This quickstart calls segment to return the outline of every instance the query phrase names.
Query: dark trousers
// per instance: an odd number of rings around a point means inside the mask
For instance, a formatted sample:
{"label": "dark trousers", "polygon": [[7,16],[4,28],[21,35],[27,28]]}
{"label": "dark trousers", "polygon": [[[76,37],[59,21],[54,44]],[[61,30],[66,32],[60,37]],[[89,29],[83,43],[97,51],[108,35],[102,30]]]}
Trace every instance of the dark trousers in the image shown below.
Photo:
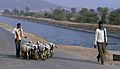
{"label": "dark trousers", "polygon": [[106,44],[97,42],[98,50],[99,53],[98,54],[97,58],[100,59],[101,63],[104,63],[105,57],[105,45]]}
{"label": "dark trousers", "polygon": [[19,40],[15,39],[16,52],[16,56],[19,57],[20,55],[20,50],[21,44],[21,40]]}

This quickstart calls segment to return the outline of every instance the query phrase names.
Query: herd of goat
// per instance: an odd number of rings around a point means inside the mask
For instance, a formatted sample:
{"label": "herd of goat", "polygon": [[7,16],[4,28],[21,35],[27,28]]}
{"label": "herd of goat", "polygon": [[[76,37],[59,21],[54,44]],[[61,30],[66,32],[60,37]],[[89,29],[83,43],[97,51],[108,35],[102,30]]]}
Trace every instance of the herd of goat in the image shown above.
{"label": "herd of goat", "polygon": [[46,44],[42,43],[39,42],[39,41],[35,43],[34,43],[31,41],[28,42],[22,45],[21,50],[21,58],[24,59],[29,59],[27,60],[32,59],[38,60],[39,59],[45,60],[48,59],[52,57],[54,53],[54,48],[57,48],[55,44],[51,43]]}

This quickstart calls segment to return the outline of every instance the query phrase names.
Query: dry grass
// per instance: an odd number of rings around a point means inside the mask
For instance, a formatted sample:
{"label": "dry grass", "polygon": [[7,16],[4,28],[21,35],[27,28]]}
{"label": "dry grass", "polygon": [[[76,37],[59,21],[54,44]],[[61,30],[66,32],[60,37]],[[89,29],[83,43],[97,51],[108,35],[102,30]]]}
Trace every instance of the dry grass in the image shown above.
{"label": "dry grass", "polygon": [[39,37],[36,35],[29,33],[25,32],[24,34],[26,35],[28,40],[31,40],[35,42],[39,41],[43,43],[48,43],[48,41],[40,37]]}

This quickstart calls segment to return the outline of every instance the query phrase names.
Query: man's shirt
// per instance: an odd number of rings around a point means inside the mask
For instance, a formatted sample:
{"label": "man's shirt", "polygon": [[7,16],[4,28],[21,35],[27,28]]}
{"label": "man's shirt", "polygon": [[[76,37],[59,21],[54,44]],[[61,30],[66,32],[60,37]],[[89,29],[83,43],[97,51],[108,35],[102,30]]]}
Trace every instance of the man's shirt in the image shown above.
{"label": "man's shirt", "polygon": [[[95,32],[95,45],[97,45],[97,42],[104,43],[106,38],[106,42],[107,42],[107,32],[106,32],[106,28],[103,29],[96,29],[96,32]],[[105,34],[104,31],[105,31]],[[106,35],[104,36],[104,35]],[[104,37],[105,37],[105,38]]]}
{"label": "man's shirt", "polygon": [[15,38],[15,39],[20,40],[22,39],[23,36],[24,38],[23,29],[21,28],[18,29],[16,28],[15,27],[12,33],[14,34]]}

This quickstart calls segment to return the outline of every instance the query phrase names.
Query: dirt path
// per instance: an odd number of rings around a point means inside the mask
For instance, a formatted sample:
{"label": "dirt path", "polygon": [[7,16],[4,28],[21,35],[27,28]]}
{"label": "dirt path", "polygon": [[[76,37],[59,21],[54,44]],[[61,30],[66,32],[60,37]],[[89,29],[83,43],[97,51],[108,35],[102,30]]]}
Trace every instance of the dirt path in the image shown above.
{"label": "dirt path", "polygon": [[[12,30],[12,27],[11,27],[7,25],[2,26],[4,25],[1,26],[5,28],[3,29],[4,28],[0,28],[0,68],[3,69],[39,69],[37,68],[46,69],[74,69],[74,68],[78,69],[82,68],[80,69],[119,69],[119,67],[113,65],[107,64],[104,65],[104,66],[97,64],[96,60],[94,59],[89,58],[91,57],[86,57],[85,54],[81,54],[81,55],[77,53],[84,51],[83,52],[85,51],[82,50],[88,50],[89,52],[89,50],[84,48],[82,49],[75,47],[71,47],[71,48],[69,47],[58,45],[59,46],[58,49],[55,50],[55,54],[54,57],[46,61],[36,60],[27,60],[19,59],[15,57],[15,51],[14,38],[10,31]],[[41,38],[29,33],[27,33],[25,34],[31,38],[27,38],[34,41],[40,40],[42,42],[47,42],[47,41]],[[7,30],[9,31],[6,31]],[[36,38],[38,39],[35,39]]]}

